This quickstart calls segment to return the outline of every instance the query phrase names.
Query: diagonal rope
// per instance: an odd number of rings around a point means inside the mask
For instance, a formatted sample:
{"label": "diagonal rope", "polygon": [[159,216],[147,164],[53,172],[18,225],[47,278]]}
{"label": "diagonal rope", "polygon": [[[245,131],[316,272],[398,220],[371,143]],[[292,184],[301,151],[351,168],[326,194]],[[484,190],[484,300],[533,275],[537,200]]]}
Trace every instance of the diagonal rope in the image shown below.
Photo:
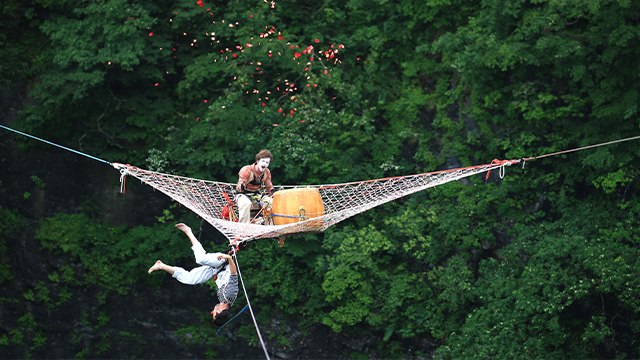
{"label": "diagonal rope", "polygon": [[0,128],[3,128],[31,138],[63,149],[76,153],[101,162],[111,165],[111,163],[107,161],[98,158],[78,151],[59,145],[28,134],[12,129],[2,125],[0,125]]}
{"label": "diagonal rope", "polygon": [[522,160],[528,161],[546,157],[551,156],[582,150],[601,146],[608,145],[621,142],[632,140],[640,139],[640,136],[636,136],[634,137],[626,138],[603,143],[596,144],[567,150],[562,151],[533,157],[525,158]]}
{"label": "diagonal rope", "polygon": [[252,309],[246,289],[244,283],[241,273],[237,257],[237,251],[233,251],[233,257],[235,258],[236,266],[241,282],[245,296],[247,300],[247,305],[249,308],[259,339],[265,354],[267,360],[270,360],[270,358],[260,332],[255,316]]}

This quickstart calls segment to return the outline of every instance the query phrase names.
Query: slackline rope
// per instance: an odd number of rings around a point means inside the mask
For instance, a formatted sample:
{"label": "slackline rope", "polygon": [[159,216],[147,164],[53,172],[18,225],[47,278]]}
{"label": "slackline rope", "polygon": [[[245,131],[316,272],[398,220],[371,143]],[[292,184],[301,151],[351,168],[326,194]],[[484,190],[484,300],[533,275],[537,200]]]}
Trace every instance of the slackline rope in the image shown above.
{"label": "slackline rope", "polygon": [[15,130],[2,125],[0,125],[0,127],[17,133],[46,143],[67,150],[87,157],[107,164],[111,165],[112,163],[84,153],[65,147],[34,136]]}
{"label": "slackline rope", "polygon": [[249,308],[259,339],[265,354],[267,360],[270,360],[270,358],[263,340],[254,314],[252,310],[247,292],[244,283],[238,262],[237,255],[237,251],[233,251],[233,256],[235,259],[236,266],[241,282],[245,296],[247,300],[247,305]]}
{"label": "slackline rope", "polygon": [[615,143],[627,141],[631,140],[640,139],[640,136],[636,136],[634,137],[626,138],[598,144],[566,150],[558,152],[552,153],[547,154],[534,157],[525,158],[522,160],[526,161],[533,160],[550,156],[552,156],[576,151],[595,147],[607,145]]}
{"label": "slackline rope", "polygon": [[[527,161],[534,160],[546,157],[587,149],[621,142],[633,140],[640,139],[640,136],[636,136],[634,137],[626,138],[603,143],[596,144],[572,149],[558,152],[551,153],[543,155],[525,158],[522,158],[523,161]],[[48,141],[13,129],[2,125],[0,127],[17,133],[46,143],[69,151],[76,153],[101,162],[112,165],[112,163],[102,159],[71,149]]]}

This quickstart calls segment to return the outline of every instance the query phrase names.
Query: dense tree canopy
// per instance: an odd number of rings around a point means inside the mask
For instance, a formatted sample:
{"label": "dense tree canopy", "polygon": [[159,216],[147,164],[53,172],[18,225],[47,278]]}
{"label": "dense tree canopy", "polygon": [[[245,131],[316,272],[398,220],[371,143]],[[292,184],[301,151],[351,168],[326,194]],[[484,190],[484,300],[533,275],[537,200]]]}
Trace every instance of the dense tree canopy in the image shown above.
{"label": "dense tree canopy", "polygon": [[[494,158],[517,159],[639,135],[640,84],[640,4],[630,1],[421,0],[259,1],[36,0],[27,2],[12,0],[3,7],[3,24],[1,81],[33,80],[33,102],[11,126],[108,160],[188,176],[234,182],[240,167],[251,162],[255,153],[265,147],[274,153],[272,172],[276,184],[309,184],[346,182],[488,163]],[[628,142],[527,162],[524,172],[511,168],[504,179],[477,177],[444,185],[362,214],[322,234],[288,239],[282,248],[269,241],[258,241],[240,256],[248,289],[265,314],[301,317],[307,324],[322,323],[337,331],[382,333],[387,356],[405,354],[400,342],[430,338],[439,344],[437,356],[448,358],[604,358],[640,356],[640,317],[639,196],[640,146]],[[133,282],[153,281],[139,274],[158,256],[190,256],[170,239],[168,227],[117,227],[85,212],[42,219],[38,235],[44,247],[68,252],[102,272],[106,266],[125,266],[122,278],[88,277],[84,280],[121,293]],[[166,211],[195,224],[194,216],[175,208]],[[88,241],[72,227],[80,226],[101,241]],[[0,221],[0,235],[16,223]],[[0,280],[10,279],[2,266]]]}

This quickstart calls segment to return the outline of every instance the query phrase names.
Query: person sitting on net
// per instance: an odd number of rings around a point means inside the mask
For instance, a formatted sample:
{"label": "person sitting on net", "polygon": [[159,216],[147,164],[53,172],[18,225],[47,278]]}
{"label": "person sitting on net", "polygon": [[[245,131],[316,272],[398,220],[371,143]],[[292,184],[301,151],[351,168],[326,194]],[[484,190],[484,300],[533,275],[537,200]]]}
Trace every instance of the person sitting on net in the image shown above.
{"label": "person sitting on net", "polygon": [[217,294],[219,303],[215,306],[212,312],[213,319],[213,323],[219,326],[224,325],[231,317],[230,309],[237,297],[238,291],[238,277],[235,263],[230,255],[219,253],[206,253],[199,241],[195,238],[190,227],[182,223],[180,223],[175,226],[187,235],[191,242],[196,262],[202,266],[192,269],[190,272],[180,267],[167,265],[159,260],[148,270],[149,274],[156,270],[162,270],[168,273],[182,283],[192,285],[203,283],[213,278],[217,287]]}
{"label": "person sitting on net", "polygon": [[[275,189],[271,181],[271,174],[268,168],[272,161],[273,157],[269,150],[261,150],[255,157],[255,163],[251,165],[243,166],[239,172],[239,180],[237,184],[236,189],[239,193],[236,197],[239,215],[239,223],[250,223],[250,211],[252,206],[261,207],[265,205],[270,206]],[[265,188],[269,195],[260,195],[260,190]]]}

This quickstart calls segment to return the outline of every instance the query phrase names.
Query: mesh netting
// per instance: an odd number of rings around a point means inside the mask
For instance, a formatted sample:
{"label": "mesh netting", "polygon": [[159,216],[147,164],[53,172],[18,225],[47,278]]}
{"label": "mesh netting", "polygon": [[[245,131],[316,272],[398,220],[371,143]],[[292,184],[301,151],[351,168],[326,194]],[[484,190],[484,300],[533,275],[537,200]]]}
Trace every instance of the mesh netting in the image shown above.
{"label": "mesh netting", "polygon": [[[520,160],[494,160],[491,164],[413,175],[340,184],[323,185],[281,186],[275,188],[284,190],[299,189],[315,189],[319,192],[324,209],[321,213],[304,212],[302,205],[299,213],[285,214],[272,213],[267,216],[256,216],[251,223],[240,223],[229,220],[228,211],[237,212],[234,206],[234,200],[237,193],[235,188],[236,184],[195,179],[160,173],[142,169],[129,165],[114,163],[113,166],[121,172],[121,183],[126,175],[131,175],[165,194],[196,213],[226,236],[232,244],[262,238],[275,238],[287,235],[323,231],[329,227],[345,219],[382,204],[425,189],[492,170],[499,170],[502,176],[505,166],[520,162]],[[278,221],[277,217],[287,218],[290,223],[282,224],[282,220]],[[275,193],[274,200],[278,197],[279,192]]]}

